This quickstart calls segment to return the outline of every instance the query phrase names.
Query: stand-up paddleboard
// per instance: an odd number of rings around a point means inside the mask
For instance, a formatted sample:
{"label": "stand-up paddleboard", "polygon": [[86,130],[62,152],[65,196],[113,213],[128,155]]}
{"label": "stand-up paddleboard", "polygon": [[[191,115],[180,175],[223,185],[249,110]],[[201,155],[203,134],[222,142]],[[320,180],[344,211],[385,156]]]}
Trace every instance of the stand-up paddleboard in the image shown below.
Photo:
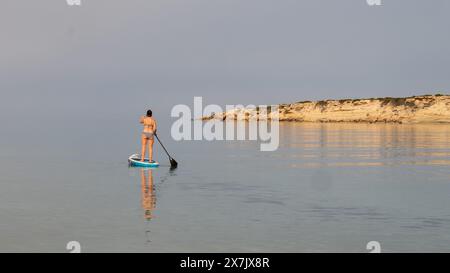
{"label": "stand-up paddleboard", "polygon": [[155,161],[149,162],[147,158],[142,162],[139,154],[132,154],[128,159],[129,165],[131,166],[138,167],[142,167],[155,168],[159,167],[159,163]]}

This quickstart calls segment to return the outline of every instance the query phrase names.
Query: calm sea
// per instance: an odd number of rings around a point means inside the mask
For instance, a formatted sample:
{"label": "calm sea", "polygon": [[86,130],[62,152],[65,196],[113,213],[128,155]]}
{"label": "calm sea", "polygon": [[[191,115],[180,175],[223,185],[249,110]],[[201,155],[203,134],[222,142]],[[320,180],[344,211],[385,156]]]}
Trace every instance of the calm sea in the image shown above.
{"label": "calm sea", "polygon": [[450,125],[333,124],[282,123],[280,127],[280,148],[274,152],[259,152],[259,143],[250,141],[222,142],[176,142],[170,139],[168,126],[160,130],[161,137],[179,164],[179,169],[170,171],[167,159],[158,145],[156,159],[163,164],[159,169],[149,170],[127,167],[127,156],[139,150],[139,129],[136,125],[93,124],[88,127],[75,123],[59,127],[5,134],[0,143],[0,252],[68,252],[65,245],[70,241],[79,241],[83,252],[365,252],[369,241],[379,241],[383,252],[450,251]]}

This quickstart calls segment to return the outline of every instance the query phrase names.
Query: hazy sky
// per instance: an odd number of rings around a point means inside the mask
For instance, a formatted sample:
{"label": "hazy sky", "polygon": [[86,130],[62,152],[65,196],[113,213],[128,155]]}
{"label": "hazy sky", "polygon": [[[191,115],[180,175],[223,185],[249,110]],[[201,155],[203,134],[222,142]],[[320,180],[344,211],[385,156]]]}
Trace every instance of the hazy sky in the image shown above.
{"label": "hazy sky", "polygon": [[118,117],[151,107],[168,114],[172,105],[180,103],[192,104],[193,95],[204,96],[206,103],[224,104],[229,103],[278,103],[329,98],[401,96],[439,92],[448,93],[450,84],[450,0],[384,0],[382,7],[371,7],[363,0],[82,0],[82,7],[69,7],[64,0],[2,0],[0,6],[0,113],[2,117],[27,115],[31,112],[44,118],[56,115],[63,116],[72,114],[105,117],[113,113]]}

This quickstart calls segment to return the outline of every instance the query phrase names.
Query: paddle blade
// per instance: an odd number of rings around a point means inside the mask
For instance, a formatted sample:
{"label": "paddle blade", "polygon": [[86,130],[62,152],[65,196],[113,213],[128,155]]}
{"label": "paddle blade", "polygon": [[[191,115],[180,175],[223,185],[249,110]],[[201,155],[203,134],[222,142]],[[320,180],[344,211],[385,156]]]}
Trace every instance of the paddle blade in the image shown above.
{"label": "paddle blade", "polygon": [[171,157],[170,162],[172,168],[177,168],[178,164],[177,161],[176,161],[172,158]]}

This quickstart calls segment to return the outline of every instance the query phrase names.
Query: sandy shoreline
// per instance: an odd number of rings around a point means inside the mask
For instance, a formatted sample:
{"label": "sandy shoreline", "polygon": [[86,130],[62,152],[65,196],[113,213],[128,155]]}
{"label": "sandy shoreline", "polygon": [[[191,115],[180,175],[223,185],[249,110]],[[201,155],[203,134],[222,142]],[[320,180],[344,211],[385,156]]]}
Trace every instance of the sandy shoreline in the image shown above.
{"label": "sandy shoreline", "polygon": [[[416,96],[400,98],[379,98],[357,99],[326,100],[318,101],[302,101],[290,104],[282,104],[278,105],[278,113],[280,121],[302,122],[348,122],[353,123],[357,122],[366,123],[450,123],[450,95],[438,95],[432,95]],[[258,108],[240,108],[221,113],[217,113],[203,117],[203,120],[209,120],[213,119],[222,120],[260,120],[274,117],[274,113],[269,114],[268,117],[261,116]]]}

